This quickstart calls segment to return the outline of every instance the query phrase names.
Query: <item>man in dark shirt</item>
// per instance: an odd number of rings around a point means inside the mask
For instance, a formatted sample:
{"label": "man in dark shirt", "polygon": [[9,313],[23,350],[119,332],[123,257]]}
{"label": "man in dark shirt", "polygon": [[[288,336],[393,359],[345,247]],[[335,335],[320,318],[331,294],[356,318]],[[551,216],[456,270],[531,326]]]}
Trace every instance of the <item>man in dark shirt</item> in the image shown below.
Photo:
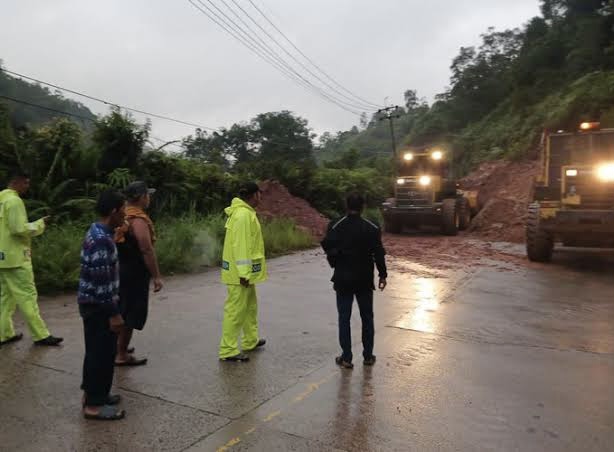
{"label": "man in dark shirt", "polygon": [[114,372],[114,365],[117,346],[117,334],[123,329],[123,320],[118,307],[119,293],[119,268],[118,253],[113,237],[115,229],[124,223],[125,213],[125,198],[117,192],[108,191],[101,194],[97,202],[96,210],[100,216],[100,220],[92,224],[85,237],[81,253],[81,268],[78,293],[78,304],[84,327],[85,353],[83,368],[83,376],[81,388],[84,392],[83,409],[85,419],[106,420],[118,420],[124,418],[125,412],[115,407],[120,401],[120,396],[110,394]]}
{"label": "man in dark shirt", "polygon": [[336,363],[343,368],[352,368],[351,328],[350,323],[353,301],[355,296],[359,307],[362,323],[362,336],[364,365],[374,365],[376,358],[373,354],[374,340],[373,304],[374,278],[374,262],[379,272],[379,289],[384,290],[386,286],[387,274],[385,259],[385,252],[381,239],[381,231],[378,225],[362,217],[365,201],[360,194],[352,194],[347,197],[347,215],[341,219],[330,223],[326,237],[322,242],[322,246],[327,255],[328,262],[335,271],[332,280],[337,296],[337,301],[340,345],[342,349],[342,355],[336,358]]}

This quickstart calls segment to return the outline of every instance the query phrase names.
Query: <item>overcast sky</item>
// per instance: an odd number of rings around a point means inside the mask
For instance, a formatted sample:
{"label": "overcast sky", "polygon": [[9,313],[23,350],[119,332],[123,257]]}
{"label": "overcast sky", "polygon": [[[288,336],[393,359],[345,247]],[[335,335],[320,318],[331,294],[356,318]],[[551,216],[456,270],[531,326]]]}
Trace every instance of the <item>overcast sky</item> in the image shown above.
{"label": "overcast sky", "polygon": [[[307,119],[315,132],[344,130],[358,123],[358,118],[290,81],[215,25],[186,0],[107,0],[102,2],[87,0],[0,0],[0,56],[6,68],[118,103],[212,127],[226,126],[248,120],[259,113],[287,109]],[[303,0],[253,0],[300,49],[343,86],[373,103],[403,103],[403,91],[410,88],[429,99],[446,88],[449,78],[449,65],[460,47],[479,43],[479,35],[491,26],[501,29],[521,26],[538,13],[538,0]],[[153,135],[171,140],[192,133],[190,128],[154,119]],[[265,27],[264,20],[247,0],[235,0]],[[106,112],[106,106],[84,101],[96,113]],[[234,7],[233,0],[210,0],[223,8],[223,1]],[[309,77],[303,68],[297,66],[297,70]]]}

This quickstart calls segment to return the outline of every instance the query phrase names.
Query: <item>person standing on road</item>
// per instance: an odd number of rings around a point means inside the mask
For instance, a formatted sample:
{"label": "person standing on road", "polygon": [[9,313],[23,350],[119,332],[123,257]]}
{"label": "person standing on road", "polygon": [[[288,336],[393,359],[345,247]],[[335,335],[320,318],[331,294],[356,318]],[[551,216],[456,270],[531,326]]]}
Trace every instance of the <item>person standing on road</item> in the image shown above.
{"label": "person standing on road", "polygon": [[96,223],[92,224],[85,237],[81,253],[81,267],[78,294],[79,311],[83,321],[85,344],[85,354],[83,368],[83,376],[81,388],[84,392],[83,411],[85,419],[104,420],[118,420],[125,418],[125,412],[114,406],[120,403],[120,396],[110,394],[114,373],[114,365],[117,348],[117,334],[123,330],[123,320],[118,306],[120,280],[118,252],[113,237],[115,229],[124,224],[125,210],[125,199],[122,194],[112,191],[106,191],[101,194],[97,202],[96,209],[101,219]]}
{"label": "person standing on road", "polygon": [[[222,282],[227,285],[228,295],[224,307],[223,330],[220,345],[219,356],[221,360],[235,362],[248,361],[249,357],[244,352],[252,351],[265,345],[266,340],[259,338],[257,297],[255,285],[267,280],[267,273],[264,243],[260,224],[255,209],[260,203],[262,194],[257,183],[249,182],[240,189],[239,198],[234,198],[230,206],[224,210],[228,217],[225,227],[226,231],[223,253]],[[241,352],[238,343],[241,332],[243,332]]]}
{"label": "person standing on road", "polygon": [[163,288],[163,284],[154,247],[156,239],[154,225],[146,210],[150,205],[151,196],[155,193],[155,189],[148,188],[147,184],[141,181],[137,181],[128,185],[125,191],[127,200],[125,224],[116,231],[116,241],[119,255],[120,267],[120,297],[119,306],[124,322],[124,327],[119,335],[116,366],[138,366],[147,364],[147,358],[137,358],[133,355],[134,349],[129,347],[135,329],[141,331],[144,327],[147,319],[149,302],[150,280],[153,278],[154,292],[158,292]]}
{"label": "person standing on road", "polygon": [[23,333],[15,333],[12,318],[17,306],[25,319],[35,344],[43,346],[56,346],[63,342],[62,338],[52,336],[49,332],[45,323],[41,317],[37,301],[38,297],[31,260],[31,238],[43,234],[48,217],[43,218],[33,222],[28,222],[25,206],[21,198],[30,188],[30,176],[18,170],[11,173],[8,188],[0,192],[0,346],[23,339]]}
{"label": "person standing on road", "polygon": [[373,290],[375,290],[374,281],[374,262],[379,272],[379,289],[383,291],[387,284],[387,272],[385,260],[385,251],[381,239],[381,231],[378,225],[362,217],[365,201],[360,194],[350,194],[346,199],[347,215],[341,219],[330,223],[327,234],[322,244],[329,263],[334,270],[332,281],[337,295],[339,338],[342,354],[335,359],[336,363],[343,368],[353,368],[352,360],[351,327],[350,323],[354,296],[357,300],[362,322],[362,337],[364,365],[375,365],[376,358],[373,353],[374,341]]}

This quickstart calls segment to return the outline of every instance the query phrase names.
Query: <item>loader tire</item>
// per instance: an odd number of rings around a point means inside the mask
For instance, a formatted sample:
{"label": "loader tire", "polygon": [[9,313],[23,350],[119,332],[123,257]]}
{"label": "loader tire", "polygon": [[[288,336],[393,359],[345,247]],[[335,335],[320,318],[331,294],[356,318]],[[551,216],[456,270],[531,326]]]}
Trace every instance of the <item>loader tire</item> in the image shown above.
{"label": "loader tire", "polygon": [[526,230],[526,242],[527,254],[530,261],[535,262],[551,262],[554,246],[554,239],[551,233],[543,229],[541,222],[540,207],[539,203],[532,203],[529,207]]}
{"label": "loader tire", "polygon": [[471,223],[471,211],[468,200],[463,197],[458,199],[457,204],[458,213],[459,217],[459,225],[458,229],[461,231],[464,231],[468,229]]}
{"label": "loader tire", "polygon": [[459,230],[460,222],[459,210],[458,207],[457,200],[449,198],[450,199],[444,199],[442,205],[442,231],[444,235],[453,236],[457,235]]}

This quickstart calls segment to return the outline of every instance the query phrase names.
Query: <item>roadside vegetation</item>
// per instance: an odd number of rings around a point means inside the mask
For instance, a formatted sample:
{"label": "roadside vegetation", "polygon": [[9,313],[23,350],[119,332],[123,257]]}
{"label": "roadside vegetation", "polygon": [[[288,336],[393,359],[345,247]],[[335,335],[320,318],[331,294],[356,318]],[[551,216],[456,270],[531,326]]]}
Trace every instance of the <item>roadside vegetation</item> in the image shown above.
{"label": "roadside vegetation", "polygon": [[[195,272],[219,265],[221,261],[225,219],[219,214],[205,217],[187,216],[175,219],[163,219],[157,225],[159,240],[156,246],[161,270],[164,275]],[[33,257],[37,286],[40,292],[46,294],[76,290],[79,274],[79,257],[82,240],[89,225],[85,223],[70,222],[50,227],[44,235],[34,241]],[[269,258],[293,251],[303,250],[314,246],[314,240],[309,233],[295,226],[292,221],[284,219],[275,219],[263,222],[263,232]]]}

